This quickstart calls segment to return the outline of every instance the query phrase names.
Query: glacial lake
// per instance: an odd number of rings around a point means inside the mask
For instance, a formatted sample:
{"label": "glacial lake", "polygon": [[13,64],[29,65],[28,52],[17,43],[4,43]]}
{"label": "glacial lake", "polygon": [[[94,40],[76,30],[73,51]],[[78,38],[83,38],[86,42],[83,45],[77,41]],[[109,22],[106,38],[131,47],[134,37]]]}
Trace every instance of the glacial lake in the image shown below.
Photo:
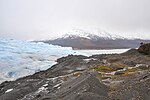
{"label": "glacial lake", "polygon": [[128,51],[130,49],[104,49],[100,50],[74,50],[76,51],[84,54],[85,55],[89,56],[99,54],[118,54]]}

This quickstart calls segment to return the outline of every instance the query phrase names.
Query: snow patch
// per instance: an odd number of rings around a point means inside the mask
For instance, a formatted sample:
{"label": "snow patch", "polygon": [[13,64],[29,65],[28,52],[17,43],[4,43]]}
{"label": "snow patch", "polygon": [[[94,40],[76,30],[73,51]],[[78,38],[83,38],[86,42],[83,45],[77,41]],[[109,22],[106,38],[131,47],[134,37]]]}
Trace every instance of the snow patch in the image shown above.
{"label": "snow patch", "polygon": [[46,93],[47,89],[48,88],[42,87],[40,87],[37,92],[37,93],[44,92],[45,91]]}
{"label": "snow patch", "polygon": [[49,86],[48,85],[48,84],[44,84],[43,87]]}
{"label": "snow patch", "polygon": [[60,83],[61,84],[57,84],[54,86],[52,87],[56,88],[62,84]]}
{"label": "snow patch", "polygon": [[13,89],[7,89],[9,90],[5,91],[5,93],[11,92]]}

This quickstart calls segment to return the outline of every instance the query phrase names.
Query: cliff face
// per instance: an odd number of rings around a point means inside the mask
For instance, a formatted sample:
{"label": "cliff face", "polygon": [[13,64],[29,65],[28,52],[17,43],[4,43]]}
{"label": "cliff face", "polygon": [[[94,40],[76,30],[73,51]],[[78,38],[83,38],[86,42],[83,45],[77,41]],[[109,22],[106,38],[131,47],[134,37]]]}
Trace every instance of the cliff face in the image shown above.
{"label": "cliff face", "polygon": [[5,82],[0,85],[0,100],[18,100],[16,99],[23,100],[114,100],[118,99],[123,100],[150,100],[150,90],[149,92],[150,84],[150,59],[149,55],[144,55],[140,53],[135,49],[133,49],[122,54],[94,55],[89,57],[83,56],[76,56],[70,55],[66,57],[63,57],[57,60],[58,64],[55,65],[49,69],[44,71],[39,72],[29,76],[21,78],[11,82]]}

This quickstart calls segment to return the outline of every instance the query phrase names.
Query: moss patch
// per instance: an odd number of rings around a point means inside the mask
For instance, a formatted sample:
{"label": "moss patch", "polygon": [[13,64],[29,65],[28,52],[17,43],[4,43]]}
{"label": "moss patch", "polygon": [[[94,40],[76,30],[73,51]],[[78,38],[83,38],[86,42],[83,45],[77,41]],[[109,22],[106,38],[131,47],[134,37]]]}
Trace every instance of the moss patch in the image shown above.
{"label": "moss patch", "polygon": [[76,72],[74,73],[73,74],[74,77],[79,77],[81,74],[81,72]]}
{"label": "moss patch", "polygon": [[122,64],[113,64],[109,65],[96,65],[91,68],[98,72],[102,72],[109,73],[110,72],[119,70],[125,68],[126,66]]}
{"label": "moss patch", "polygon": [[96,71],[101,72],[111,72],[112,71],[109,67],[105,65],[101,66],[97,65],[96,67],[95,65],[93,69]]}

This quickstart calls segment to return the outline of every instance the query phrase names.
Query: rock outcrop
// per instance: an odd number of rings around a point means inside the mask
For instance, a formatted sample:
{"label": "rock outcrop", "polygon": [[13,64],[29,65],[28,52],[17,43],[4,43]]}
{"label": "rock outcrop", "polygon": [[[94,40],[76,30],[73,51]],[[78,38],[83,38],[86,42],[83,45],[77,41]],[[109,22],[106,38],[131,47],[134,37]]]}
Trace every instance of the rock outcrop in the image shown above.
{"label": "rock outcrop", "polygon": [[150,55],[150,43],[145,43],[147,44],[142,44],[138,49],[139,52],[147,55]]}

